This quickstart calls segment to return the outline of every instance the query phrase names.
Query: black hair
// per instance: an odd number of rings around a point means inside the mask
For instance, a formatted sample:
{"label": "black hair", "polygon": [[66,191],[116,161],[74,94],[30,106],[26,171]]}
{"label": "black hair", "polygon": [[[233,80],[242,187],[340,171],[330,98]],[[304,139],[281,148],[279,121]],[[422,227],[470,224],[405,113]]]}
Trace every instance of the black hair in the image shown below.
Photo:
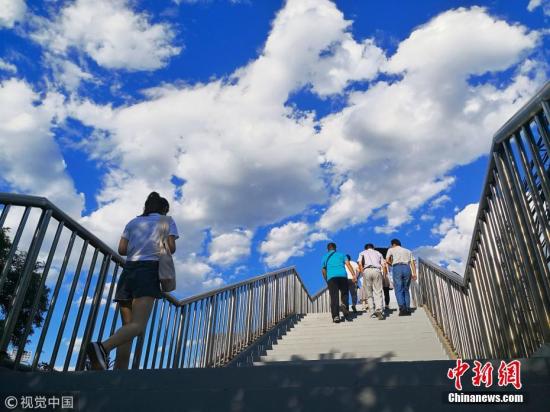
{"label": "black hair", "polygon": [[351,261],[351,257],[348,253],[346,256],[346,257],[348,261]]}
{"label": "black hair", "polygon": [[156,192],[151,192],[148,196],[145,202],[144,209],[142,216],[147,216],[152,213],[158,213],[164,215],[168,214],[169,208],[169,203],[166,199],[162,197]]}
{"label": "black hair", "polygon": [[391,245],[400,246],[401,246],[401,243],[399,239],[392,239],[391,241]]}
{"label": "black hair", "polygon": [[365,249],[374,249],[374,245],[372,243],[369,243],[365,244]]}
{"label": "black hair", "polygon": [[336,244],[334,242],[330,242],[329,244],[328,242],[327,249],[330,250],[336,250]]}

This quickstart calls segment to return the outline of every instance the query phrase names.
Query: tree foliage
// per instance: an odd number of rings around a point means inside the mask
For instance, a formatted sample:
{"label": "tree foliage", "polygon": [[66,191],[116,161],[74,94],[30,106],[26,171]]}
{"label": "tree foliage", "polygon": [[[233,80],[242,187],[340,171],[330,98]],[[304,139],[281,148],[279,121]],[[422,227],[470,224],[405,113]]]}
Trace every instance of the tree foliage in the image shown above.
{"label": "tree foliage", "polygon": [[[44,262],[38,261],[34,265],[29,284],[25,296],[22,308],[10,338],[10,343],[16,348],[29,342],[29,338],[23,343],[23,338],[25,327],[31,315],[32,307],[36,295],[40,286],[42,270],[44,266]],[[13,301],[14,295],[21,277],[27,256],[25,252],[17,251],[14,256],[9,268],[6,280],[0,293],[0,335],[4,334],[5,321]],[[38,304],[38,308],[33,318],[29,336],[33,334],[35,329],[40,327],[44,320],[44,315],[48,308],[49,295],[50,289],[44,285]],[[8,235],[8,229],[2,228],[0,231],[0,273],[3,272],[10,249],[12,245]]]}

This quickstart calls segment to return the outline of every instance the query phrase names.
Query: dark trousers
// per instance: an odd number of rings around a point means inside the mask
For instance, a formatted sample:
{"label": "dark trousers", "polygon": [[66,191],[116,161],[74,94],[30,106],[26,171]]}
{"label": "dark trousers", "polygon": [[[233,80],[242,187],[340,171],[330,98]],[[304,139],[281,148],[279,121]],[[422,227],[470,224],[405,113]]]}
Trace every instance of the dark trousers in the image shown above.
{"label": "dark trousers", "polygon": [[347,307],[348,307],[348,286],[347,277],[333,277],[327,281],[329,292],[331,309],[331,313],[333,318],[339,316],[340,308],[339,309],[340,304],[339,300],[341,299],[341,303]]}
{"label": "dark trousers", "polygon": [[357,283],[350,279],[348,279],[348,285],[349,293],[351,296],[351,302],[353,306],[357,305],[358,296],[357,293]]}
{"label": "dark trousers", "polygon": [[390,302],[390,287],[383,287],[384,297],[385,302],[385,306],[388,306]]}

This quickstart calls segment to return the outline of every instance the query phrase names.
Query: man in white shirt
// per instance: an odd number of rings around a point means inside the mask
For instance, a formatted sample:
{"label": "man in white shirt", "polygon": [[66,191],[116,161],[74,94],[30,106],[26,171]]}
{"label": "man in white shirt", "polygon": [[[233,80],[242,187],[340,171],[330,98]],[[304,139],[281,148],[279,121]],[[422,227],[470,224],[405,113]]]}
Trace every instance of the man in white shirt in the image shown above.
{"label": "man in white shirt", "polygon": [[371,243],[365,244],[365,250],[359,254],[358,259],[359,270],[364,276],[363,280],[364,296],[366,296],[368,306],[371,317],[376,317],[380,320],[384,320],[384,316],[382,312],[384,306],[383,299],[383,277],[382,272],[385,268],[385,262],[382,254],[374,249],[374,245]]}
{"label": "man in white shirt", "polygon": [[352,261],[350,255],[346,255],[349,265],[353,271],[353,273],[346,264],[347,279],[349,292],[351,296],[351,301],[352,305],[351,308],[354,313],[358,313],[356,307],[358,298],[357,294],[358,284],[358,265],[356,262]]}
{"label": "man in white shirt", "polygon": [[411,251],[401,246],[401,242],[397,239],[393,239],[387,253],[386,260],[392,266],[393,276],[393,280],[396,298],[399,306],[399,316],[407,316],[411,314],[410,303],[410,294],[409,290],[411,279],[416,281],[416,269],[414,259]]}

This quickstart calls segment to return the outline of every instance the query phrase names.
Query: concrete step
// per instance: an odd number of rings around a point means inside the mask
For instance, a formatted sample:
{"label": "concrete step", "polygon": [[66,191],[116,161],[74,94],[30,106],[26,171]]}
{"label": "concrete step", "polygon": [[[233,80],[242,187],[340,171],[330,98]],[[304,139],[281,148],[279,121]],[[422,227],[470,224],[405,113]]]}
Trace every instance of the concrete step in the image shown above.
{"label": "concrete step", "polygon": [[413,347],[407,344],[393,343],[394,344],[389,343],[384,345],[356,345],[344,343],[327,343],[306,345],[291,345],[283,344],[273,345],[273,348],[267,351],[267,354],[276,353],[329,352],[348,352],[375,351],[379,350],[386,351],[394,350],[402,352],[407,351],[419,352],[434,351],[440,351],[445,353],[445,348],[439,342],[423,341]]}
{"label": "concrete step", "polygon": [[293,362],[300,362],[306,360],[345,359],[375,358],[390,361],[439,360],[449,359],[449,355],[437,335],[431,322],[423,309],[419,308],[413,312],[411,316],[399,317],[393,312],[383,321],[371,318],[368,313],[357,313],[348,321],[334,324],[328,313],[307,314],[265,352],[259,359],[260,363]]}
{"label": "concrete step", "polygon": [[387,357],[392,359],[396,358],[400,360],[447,360],[448,357],[442,348],[430,348],[429,350],[417,351],[409,351],[396,348],[390,348],[383,350],[345,350],[291,351],[279,351],[275,353],[267,353],[267,355],[260,357],[260,361],[271,361],[290,360],[293,358],[300,358],[310,360],[319,360],[327,357],[346,358],[370,358]]}
{"label": "concrete step", "polygon": [[[353,360],[281,362],[255,367],[169,370],[86,372],[14,372],[0,368],[1,390],[5,397],[11,394],[42,395],[55,395],[75,393],[77,405],[76,410],[91,412],[130,411],[137,412],[169,412],[174,411],[191,412],[273,412],[288,411],[299,412],[318,411],[443,412],[472,412],[484,409],[478,404],[447,404],[444,395],[455,391],[453,384],[446,376],[448,369],[455,366],[455,361],[383,362],[376,360],[354,359]],[[504,404],[487,406],[487,410],[510,411],[547,411],[550,388],[550,360],[543,358],[522,359],[522,393],[527,401],[524,405]],[[462,379],[463,391],[511,392],[509,388],[494,385],[487,390],[473,387],[470,379]],[[499,360],[494,360],[493,365],[495,372],[499,366]]]}

